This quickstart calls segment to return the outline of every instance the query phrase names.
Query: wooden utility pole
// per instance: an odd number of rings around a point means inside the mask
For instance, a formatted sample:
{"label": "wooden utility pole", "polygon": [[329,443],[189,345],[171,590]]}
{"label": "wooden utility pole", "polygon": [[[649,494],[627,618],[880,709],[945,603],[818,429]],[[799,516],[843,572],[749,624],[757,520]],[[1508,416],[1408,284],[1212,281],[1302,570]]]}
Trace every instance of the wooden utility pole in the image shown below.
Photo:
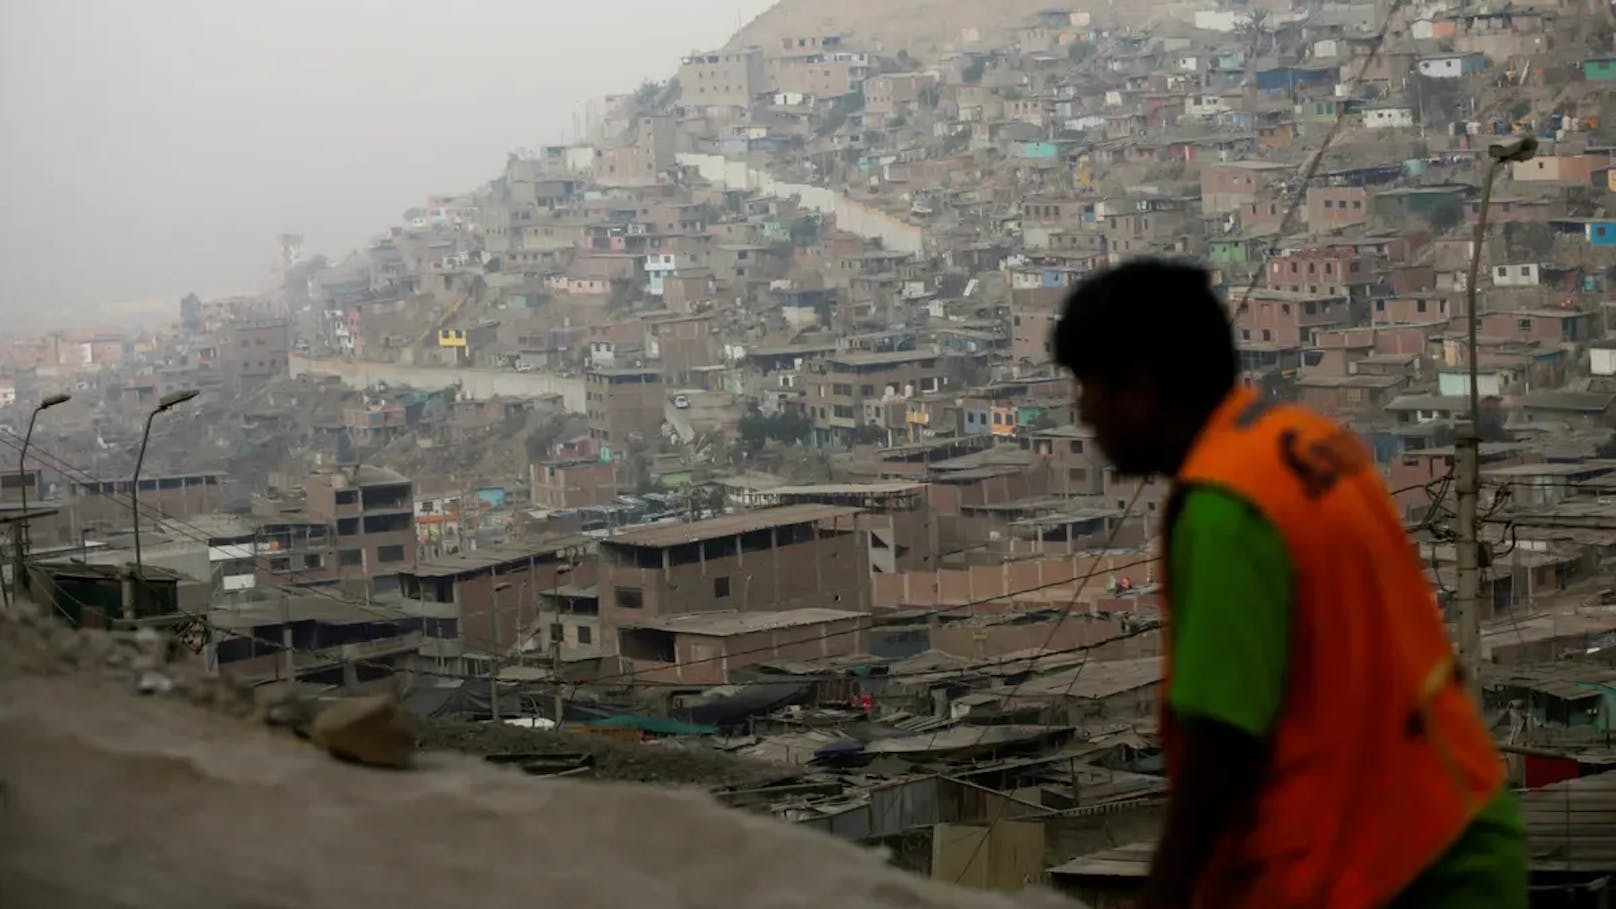
{"label": "wooden utility pole", "polygon": [[501,661],[501,652],[499,620],[499,592],[497,579],[493,584],[491,609],[492,621],[493,652],[490,665],[489,686],[491,702],[491,717],[494,722],[499,722],[501,718],[500,713],[498,683]]}
{"label": "wooden utility pole", "polygon": [[295,667],[295,655],[293,649],[293,632],[291,625],[289,594],[283,591],[281,595],[282,615],[282,642],[284,671],[288,682],[296,682]]}
{"label": "wooden utility pole", "polygon": [[1456,611],[1459,655],[1468,689],[1480,700],[1481,691],[1478,669],[1482,659],[1480,619],[1483,604],[1480,577],[1479,456],[1481,412],[1478,379],[1478,302],[1479,266],[1486,235],[1488,209],[1497,172],[1506,164],[1528,160],[1536,153],[1537,140],[1529,134],[1490,145],[1465,288],[1467,301],[1468,424],[1460,427],[1455,446],[1455,485],[1457,494],[1456,559],[1457,582]]}
{"label": "wooden utility pole", "polygon": [[552,633],[551,648],[551,664],[554,687],[554,699],[553,703],[554,717],[554,729],[560,732],[564,718],[564,697],[562,677],[561,643]]}

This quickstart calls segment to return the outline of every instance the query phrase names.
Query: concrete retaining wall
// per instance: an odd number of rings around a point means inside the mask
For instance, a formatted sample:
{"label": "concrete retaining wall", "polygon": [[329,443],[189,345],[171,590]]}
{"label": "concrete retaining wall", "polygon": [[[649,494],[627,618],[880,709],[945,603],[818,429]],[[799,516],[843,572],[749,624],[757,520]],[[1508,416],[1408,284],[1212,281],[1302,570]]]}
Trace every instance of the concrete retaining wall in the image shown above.
{"label": "concrete retaining wall", "polygon": [[459,383],[464,397],[482,399],[498,396],[531,397],[560,394],[568,411],[583,413],[586,408],[583,378],[570,378],[541,373],[462,367],[413,366],[370,362],[338,360],[316,360],[293,356],[290,360],[291,375],[336,376],[349,388],[361,389],[381,382],[427,389],[442,388]]}
{"label": "concrete retaining wall", "polygon": [[923,228],[826,188],[777,180],[767,172],[750,166],[747,162],[729,160],[720,155],[682,154],[677,156],[680,165],[695,167],[703,178],[729,189],[742,189],[777,198],[799,197],[803,206],[824,214],[834,214],[838,228],[866,238],[880,238],[884,249],[912,254],[921,254],[924,241]]}

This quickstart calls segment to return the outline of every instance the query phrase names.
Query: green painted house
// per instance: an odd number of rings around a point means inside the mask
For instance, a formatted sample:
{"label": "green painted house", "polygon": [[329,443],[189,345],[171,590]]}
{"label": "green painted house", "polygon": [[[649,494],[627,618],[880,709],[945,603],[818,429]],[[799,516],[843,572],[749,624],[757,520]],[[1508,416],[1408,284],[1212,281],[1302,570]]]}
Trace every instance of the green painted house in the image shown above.
{"label": "green painted house", "polygon": [[1266,245],[1263,239],[1255,237],[1228,237],[1215,239],[1210,242],[1209,259],[1216,264],[1226,266],[1240,266],[1257,261],[1261,258]]}
{"label": "green painted house", "polygon": [[1586,58],[1582,63],[1582,69],[1585,80],[1590,81],[1616,81],[1616,56]]}

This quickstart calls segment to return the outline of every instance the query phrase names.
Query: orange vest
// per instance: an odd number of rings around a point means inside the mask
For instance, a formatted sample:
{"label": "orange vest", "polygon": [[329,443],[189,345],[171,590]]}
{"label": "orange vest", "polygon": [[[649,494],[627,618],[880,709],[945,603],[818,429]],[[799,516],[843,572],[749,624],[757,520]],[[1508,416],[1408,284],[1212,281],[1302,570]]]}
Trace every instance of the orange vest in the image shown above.
{"label": "orange vest", "polygon": [[[1262,777],[1252,817],[1219,843],[1197,886],[1197,906],[1332,909],[1377,906],[1398,893],[1445,850],[1503,782],[1503,765],[1460,679],[1439,613],[1416,555],[1368,452],[1348,429],[1299,407],[1264,401],[1242,388],[1225,400],[1202,431],[1176,478],[1177,490],[1210,485],[1238,495],[1261,511],[1285,542],[1294,577],[1286,688],[1270,744],[1270,765]],[[1163,725],[1169,779],[1174,778],[1180,749],[1169,718]]]}

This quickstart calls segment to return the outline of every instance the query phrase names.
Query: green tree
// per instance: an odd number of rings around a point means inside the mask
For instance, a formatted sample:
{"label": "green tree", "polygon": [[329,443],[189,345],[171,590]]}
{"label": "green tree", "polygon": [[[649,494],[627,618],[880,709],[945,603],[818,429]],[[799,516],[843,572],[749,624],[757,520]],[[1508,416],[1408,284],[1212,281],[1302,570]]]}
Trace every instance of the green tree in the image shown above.
{"label": "green tree", "polygon": [[961,77],[966,84],[979,84],[985,73],[986,65],[984,60],[977,59],[973,61],[962,70]]}
{"label": "green tree", "polygon": [[1460,224],[1464,218],[1462,204],[1456,200],[1448,200],[1427,213],[1427,220],[1433,232],[1438,235],[1445,234]]}
{"label": "green tree", "polygon": [[850,431],[849,438],[855,445],[884,444],[887,440],[887,430],[873,424],[861,424]]}
{"label": "green tree", "polygon": [[766,431],[769,438],[779,442],[788,444],[802,441],[807,438],[811,430],[811,422],[804,414],[796,410],[784,410],[769,419]]}
{"label": "green tree", "polygon": [[810,246],[816,244],[819,238],[821,229],[821,217],[816,212],[805,212],[797,215],[791,222],[788,229],[791,242],[794,246]]}
{"label": "green tree", "polygon": [[770,422],[754,404],[742,418],[738,424],[740,446],[748,455],[757,455],[765,446],[769,438]]}
{"label": "green tree", "polygon": [[1058,425],[1053,415],[1048,411],[1041,411],[1037,416],[1022,426],[1023,430],[1029,432],[1036,432],[1045,431],[1053,428]]}
{"label": "green tree", "polygon": [[1094,44],[1086,41],[1078,41],[1068,45],[1067,53],[1070,61],[1074,63],[1083,63],[1092,57],[1097,49]]}

